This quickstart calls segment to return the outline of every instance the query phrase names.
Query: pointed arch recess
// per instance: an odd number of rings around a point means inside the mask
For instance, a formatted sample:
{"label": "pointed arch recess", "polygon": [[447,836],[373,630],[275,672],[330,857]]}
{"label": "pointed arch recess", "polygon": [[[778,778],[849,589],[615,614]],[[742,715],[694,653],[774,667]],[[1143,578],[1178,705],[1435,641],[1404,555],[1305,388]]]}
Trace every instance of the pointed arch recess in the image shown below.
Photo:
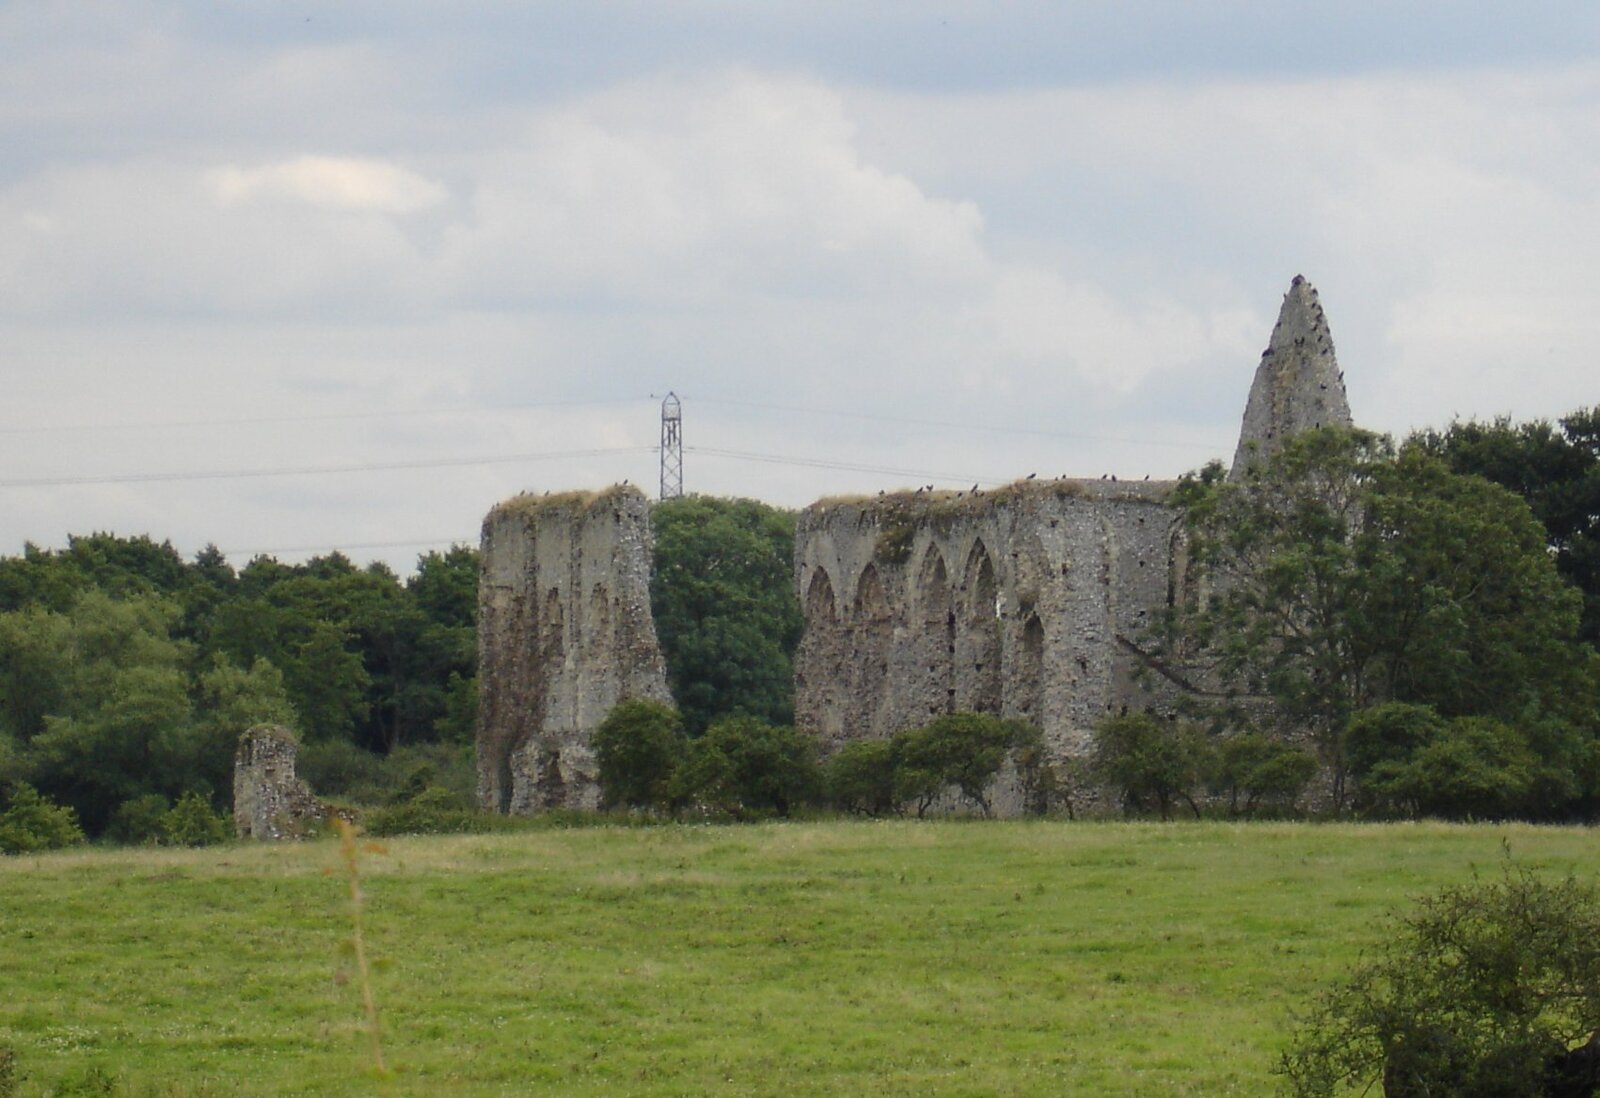
{"label": "pointed arch recess", "polygon": [[961,710],[998,715],[1001,711],[1002,691],[1001,651],[1002,645],[999,590],[994,563],[984,542],[978,538],[968,554],[963,573],[963,611],[955,661],[956,706]]}

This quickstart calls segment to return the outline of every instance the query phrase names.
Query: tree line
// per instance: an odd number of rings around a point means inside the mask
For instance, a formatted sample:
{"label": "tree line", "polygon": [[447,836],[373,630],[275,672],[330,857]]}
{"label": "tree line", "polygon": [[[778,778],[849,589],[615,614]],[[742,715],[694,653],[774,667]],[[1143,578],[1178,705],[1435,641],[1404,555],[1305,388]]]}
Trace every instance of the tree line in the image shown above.
{"label": "tree line", "polygon": [[1179,490],[1197,582],[1194,597],[1165,622],[1168,654],[1200,667],[1223,695],[1189,714],[1208,734],[1225,737],[1251,731],[1311,748],[1330,773],[1334,806],[1382,815],[1439,815],[1451,817],[1591,818],[1600,804],[1600,664],[1593,645],[1595,522],[1600,520],[1600,458],[1592,413],[1564,419],[1559,430],[1546,424],[1461,424],[1394,443],[1365,431],[1326,429],[1296,436],[1271,459],[1230,480],[1214,465],[1184,480]]}
{"label": "tree line", "polygon": [[[1292,802],[1308,755],[1331,771],[1340,808],[1378,813],[1591,818],[1600,802],[1595,640],[1600,637],[1600,408],[1550,423],[1464,422],[1394,443],[1364,432],[1312,431],[1245,477],[1229,481],[1215,464],[1184,479],[1178,494],[1204,599],[1177,607],[1150,642],[1206,671],[1223,697],[1172,722],[1141,713],[1099,731],[1093,773],[1052,773],[1054,804],[1070,808],[1074,789],[1091,779],[1110,785],[1131,809],[1167,814],[1206,795],[1243,812]],[[236,569],[212,546],[188,559],[152,538],[91,534],[0,561],[0,811],[24,788],[72,811],[90,836],[149,837],[187,794],[222,812],[230,800],[232,748],[240,729],[262,720],[288,724],[302,736],[304,774],[323,793],[378,804],[434,787],[468,806],[475,703],[477,551],[462,546],[422,555],[410,577],[333,552],[292,566],[263,555]],[[686,744],[733,718],[782,729],[793,722],[792,657],[803,624],[792,582],[794,514],[751,501],[688,497],[656,505],[652,605]],[[848,804],[883,808],[917,729],[893,742],[839,752],[864,783]]]}

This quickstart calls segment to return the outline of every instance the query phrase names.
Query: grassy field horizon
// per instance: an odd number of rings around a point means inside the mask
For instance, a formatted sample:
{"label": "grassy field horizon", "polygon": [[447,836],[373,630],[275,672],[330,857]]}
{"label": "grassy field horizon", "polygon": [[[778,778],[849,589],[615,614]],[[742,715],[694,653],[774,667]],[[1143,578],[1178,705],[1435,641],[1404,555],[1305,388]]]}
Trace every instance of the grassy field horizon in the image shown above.
{"label": "grassy field horizon", "polygon": [[361,858],[365,931],[391,1077],[372,1076],[350,950],[349,900],[336,842],[181,849],[92,849],[0,859],[0,1047],[16,1051],[24,1095],[63,1092],[111,1077],[125,1094],[926,1094],[1269,1095],[1291,1013],[1385,933],[1384,916],[1445,885],[1500,877],[1503,864],[1596,879],[1592,831],[1527,825],[833,821],[729,826],[596,827],[489,835],[392,839]]}

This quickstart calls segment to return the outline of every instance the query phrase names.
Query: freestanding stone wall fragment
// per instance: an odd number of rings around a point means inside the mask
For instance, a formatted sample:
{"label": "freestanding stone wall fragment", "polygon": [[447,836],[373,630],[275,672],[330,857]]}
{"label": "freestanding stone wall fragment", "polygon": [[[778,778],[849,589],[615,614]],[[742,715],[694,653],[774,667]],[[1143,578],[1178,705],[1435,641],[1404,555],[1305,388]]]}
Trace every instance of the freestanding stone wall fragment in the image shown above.
{"label": "freestanding stone wall fragment", "polygon": [[328,818],[329,810],[296,775],[298,743],[290,729],[274,725],[257,725],[246,731],[240,738],[236,752],[234,775],[234,818],[237,837],[271,841],[305,837]]}
{"label": "freestanding stone wall fragment", "polygon": [[[807,625],[795,660],[797,724],[821,735],[827,748],[853,739],[886,737],[943,713],[969,711],[1026,719],[1042,728],[1049,751],[1058,759],[1090,751],[1094,726],[1106,715],[1145,709],[1172,714],[1181,696],[1207,690],[1206,676],[1157,652],[1155,627],[1169,609],[1188,602],[1188,555],[1180,515],[1168,502],[1173,483],[1113,479],[1024,481],[989,492],[904,492],[816,503],[800,515],[796,541],[796,582]],[[1233,475],[1271,454],[1289,436],[1304,429],[1351,423],[1345,390],[1316,291],[1298,275],[1291,284],[1249,395]],[[1001,815],[1021,812],[1023,793],[1002,776],[993,804]]]}
{"label": "freestanding stone wall fragment", "polygon": [[479,708],[476,745],[479,803],[485,810],[523,814],[551,807],[594,808],[599,803],[591,736],[613,705],[629,697],[671,701],[650,609],[651,538],[648,501],[636,488],[615,487],[602,492],[516,497],[493,508],[483,523],[479,603]]}
{"label": "freestanding stone wall fragment", "polygon": [[[1149,633],[1172,602],[1183,597],[1184,555],[1177,513],[1165,503],[1173,483],[1063,480],[1021,482],[987,492],[904,492],[863,499],[823,501],[803,511],[798,524],[796,577],[807,626],[796,657],[796,723],[821,735],[827,748],[858,738],[883,738],[946,713],[967,711],[1022,718],[1039,726],[1056,756],[1085,754],[1093,725],[1105,714],[1159,704],[1174,691],[1174,673],[1147,653]],[[996,812],[1020,812],[1020,789],[996,790]]]}
{"label": "freestanding stone wall fragment", "polygon": [[1279,316],[1254,377],[1248,399],[1230,478],[1239,478],[1250,465],[1268,460],[1289,436],[1297,432],[1327,426],[1350,426],[1352,421],[1342,374],[1338,366],[1331,337],[1315,288],[1297,274],[1285,296]]}

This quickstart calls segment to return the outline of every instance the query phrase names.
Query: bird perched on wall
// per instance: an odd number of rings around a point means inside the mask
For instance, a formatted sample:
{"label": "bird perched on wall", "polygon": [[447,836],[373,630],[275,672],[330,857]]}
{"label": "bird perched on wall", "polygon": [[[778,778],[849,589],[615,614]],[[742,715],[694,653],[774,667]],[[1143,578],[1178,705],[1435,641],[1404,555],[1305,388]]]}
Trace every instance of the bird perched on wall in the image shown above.
{"label": "bird perched on wall", "polygon": [[1032,480],[1036,478],[1037,473],[1029,473],[1025,479],[1028,480]]}

